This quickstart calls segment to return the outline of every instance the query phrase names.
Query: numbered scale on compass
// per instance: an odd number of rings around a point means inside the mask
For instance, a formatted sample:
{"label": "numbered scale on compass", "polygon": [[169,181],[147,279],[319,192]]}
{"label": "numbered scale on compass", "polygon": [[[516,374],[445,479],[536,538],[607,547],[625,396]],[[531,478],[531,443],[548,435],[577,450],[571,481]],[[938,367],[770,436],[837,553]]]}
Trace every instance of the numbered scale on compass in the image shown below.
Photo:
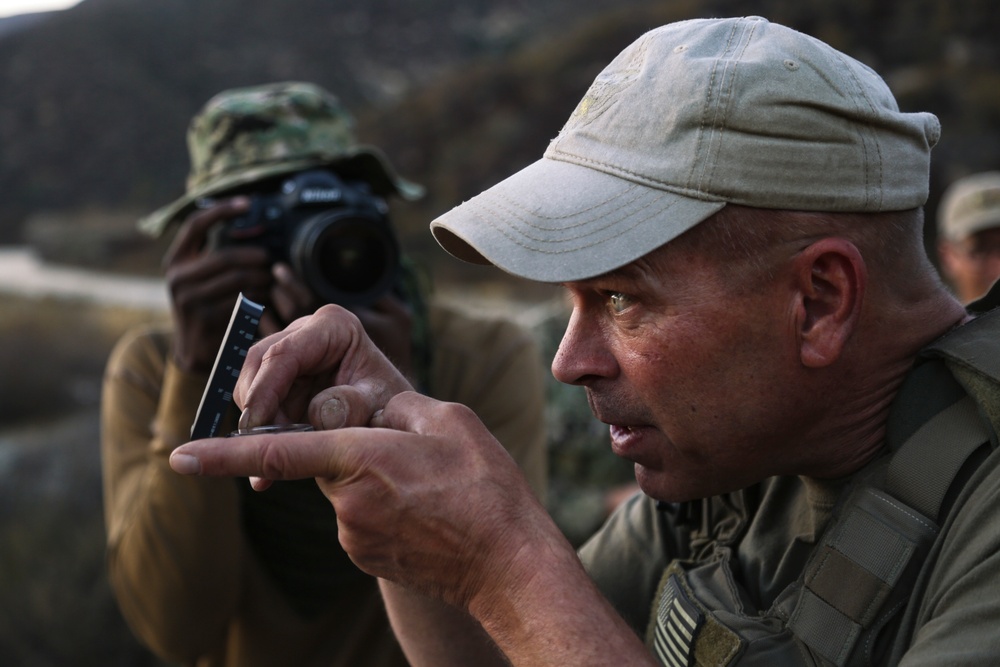
{"label": "numbered scale on compass", "polygon": [[191,432],[191,439],[198,439],[218,436],[224,419],[232,404],[232,393],[241,370],[248,350],[255,340],[258,326],[264,310],[263,306],[248,299],[241,293],[238,298],[202,398]]}

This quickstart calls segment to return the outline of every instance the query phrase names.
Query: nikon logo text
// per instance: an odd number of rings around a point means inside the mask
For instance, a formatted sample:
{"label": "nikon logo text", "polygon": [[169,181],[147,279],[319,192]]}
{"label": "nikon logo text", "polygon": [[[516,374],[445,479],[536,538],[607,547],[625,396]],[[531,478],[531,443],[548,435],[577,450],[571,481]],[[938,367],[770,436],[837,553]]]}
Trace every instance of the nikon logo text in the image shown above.
{"label": "nikon logo text", "polygon": [[306,189],[301,192],[301,201],[305,203],[322,203],[339,201],[341,197],[341,193],[339,189],[335,188],[316,188],[312,189]]}

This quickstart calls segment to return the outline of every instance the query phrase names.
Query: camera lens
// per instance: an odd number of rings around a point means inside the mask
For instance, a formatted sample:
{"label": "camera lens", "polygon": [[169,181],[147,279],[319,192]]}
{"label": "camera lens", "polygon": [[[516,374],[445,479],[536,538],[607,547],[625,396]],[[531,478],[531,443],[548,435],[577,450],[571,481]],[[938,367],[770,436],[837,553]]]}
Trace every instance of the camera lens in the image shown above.
{"label": "camera lens", "polygon": [[344,216],[334,213],[317,216],[304,222],[296,232],[290,250],[293,267],[317,294],[329,302],[344,305],[369,305],[390,289],[395,279],[399,258],[398,246],[393,234],[384,220],[353,215]]}
{"label": "camera lens", "polygon": [[366,228],[358,226],[354,227],[341,226],[331,229],[318,241],[314,256],[321,265],[324,278],[331,284],[344,291],[355,293],[365,293],[377,284],[386,271],[386,258],[383,249],[383,239],[377,234]]}

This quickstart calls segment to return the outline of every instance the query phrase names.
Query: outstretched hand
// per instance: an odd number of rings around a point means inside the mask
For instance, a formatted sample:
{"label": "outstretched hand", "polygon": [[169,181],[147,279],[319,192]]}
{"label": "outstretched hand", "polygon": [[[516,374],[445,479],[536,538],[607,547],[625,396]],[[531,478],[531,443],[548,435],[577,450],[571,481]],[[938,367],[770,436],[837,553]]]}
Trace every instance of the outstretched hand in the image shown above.
{"label": "outstretched hand", "polygon": [[509,455],[468,408],[408,392],[393,397],[367,428],[276,434],[196,441],[176,449],[169,460],[176,471],[187,474],[259,476],[273,480],[315,477],[337,512],[340,542],[362,570],[463,608],[495,586],[506,587],[532,570],[531,565],[516,566],[526,553],[525,543],[541,536],[560,542],[562,538]]}

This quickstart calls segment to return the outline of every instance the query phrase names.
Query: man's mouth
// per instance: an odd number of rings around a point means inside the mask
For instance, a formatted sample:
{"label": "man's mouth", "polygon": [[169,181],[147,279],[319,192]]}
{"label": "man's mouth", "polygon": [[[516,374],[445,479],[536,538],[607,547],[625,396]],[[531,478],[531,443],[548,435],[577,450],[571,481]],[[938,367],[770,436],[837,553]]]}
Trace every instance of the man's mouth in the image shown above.
{"label": "man's mouth", "polygon": [[598,420],[608,425],[613,446],[620,444],[624,445],[631,440],[636,440],[651,427],[650,422],[636,414],[626,414],[626,412],[635,412],[629,410],[629,404],[621,399],[616,400],[608,395],[602,396],[602,400],[598,401],[594,391],[588,391],[588,399],[592,412]]}
{"label": "man's mouth", "polygon": [[609,432],[612,452],[618,456],[625,459],[635,461],[634,457],[638,450],[637,449],[639,438],[636,429],[630,426],[614,424],[610,425]]}
{"label": "man's mouth", "polygon": [[637,437],[644,428],[644,427],[636,425],[614,424],[610,424],[609,429],[611,437],[613,443],[617,441],[625,441]]}

